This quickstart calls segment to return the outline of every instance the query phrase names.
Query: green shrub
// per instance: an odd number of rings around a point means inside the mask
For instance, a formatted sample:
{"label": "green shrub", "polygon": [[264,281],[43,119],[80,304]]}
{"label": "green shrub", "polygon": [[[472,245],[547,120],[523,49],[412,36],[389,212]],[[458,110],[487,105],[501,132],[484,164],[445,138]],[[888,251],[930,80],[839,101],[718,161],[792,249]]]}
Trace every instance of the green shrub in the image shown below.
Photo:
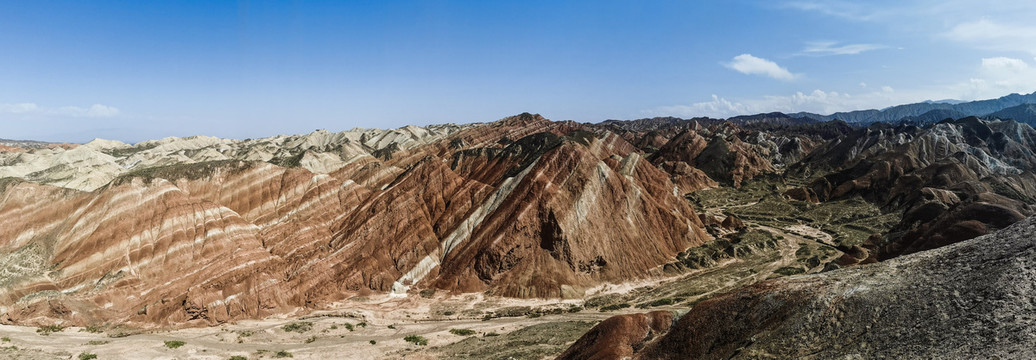
{"label": "green shrub", "polygon": [[39,327],[36,331],[39,334],[45,336],[55,332],[60,332],[64,330],[63,326],[57,324],[48,325]]}
{"label": "green shrub", "polygon": [[167,348],[174,349],[181,347],[185,345],[185,341],[175,340],[167,340],[163,342]]}
{"label": "green shrub", "polygon": [[346,323],[342,325],[350,331],[352,331],[354,330],[354,326],[352,324]]}
{"label": "green shrub", "polygon": [[312,329],[312,322],[294,322],[283,326],[282,329],[286,332],[294,332],[303,333],[308,331]]}
{"label": "green shrub", "polygon": [[374,340],[370,340],[369,342],[371,345],[375,345],[378,343]]}
{"label": "green shrub", "polygon": [[95,354],[83,352],[78,355],[78,359],[81,360],[86,360],[97,359],[97,355]]}
{"label": "green shrub", "polygon": [[428,340],[425,338],[421,336],[417,335],[409,335],[405,337],[404,336],[404,341],[406,341],[414,344],[423,346],[428,344]]}
{"label": "green shrub", "polygon": [[451,329],[448,331],[452,334],[462,336],[467,336],[474,335],[476,332],[472,330],[468,329]]}
{"label": "green shrub", "polygon": [[619,304],[615,304],[602,307],[600,309],[601,312],[611,311],[618,310],[626,308],[629,308],[631,305],[628,303],[621,303]]}
{"label": "green shrub", "polygon": [[95,340],[91,340],[87,342],[87,345],[104,345],[109,343],[109,341]]}
{"label": "green shrub", "polygon": [[649,305],[653,307],[658,306],[672,305],[674,304],[674,300],[670,298],[664,298],[653,301]]}
{"label": "green shrub", "polygon": [[12,340],[8,337],[2,337],[1,339],[0,337],[0,341],[6,342],[10,342]]}
{"label": "green shrub", "polygon": [[101,326],[91,325],[92,326],[87,326],[79,330],[81,332],[98,333],[102,333],[103,331],[102,327]]}
{"label": "green shrub", "polygon": [[248,360],[248,358],[244,356],[236,355],[232,356],[227,360]]}
{"label": "green shrub", "polygon": [[390,329],[395,329],[397,328],[393,325],[388,325],[387,328]]}
{"label": "green shrub", "polygon": [[774,273],[787,276],[795,275],[804,273],[806,271],[803,269],[798,267],[786,266],[774,270]]}
{"label": "green shrub", "polygon": [[292,355],[289,351],[281,350],[273,354],[274,359],[275,358],[293,358],[293,353]]}
{"label": "green shrub", "polygon": [[482,335],[485,337],[494,337],[499,336],[501,335],[495,332],[489,332]]}
{"label": "green shrub", "polygon": [[315,341],[316,341],[317,337],[315,336],[311,336],[305,340],[305,343],[311,343]]}

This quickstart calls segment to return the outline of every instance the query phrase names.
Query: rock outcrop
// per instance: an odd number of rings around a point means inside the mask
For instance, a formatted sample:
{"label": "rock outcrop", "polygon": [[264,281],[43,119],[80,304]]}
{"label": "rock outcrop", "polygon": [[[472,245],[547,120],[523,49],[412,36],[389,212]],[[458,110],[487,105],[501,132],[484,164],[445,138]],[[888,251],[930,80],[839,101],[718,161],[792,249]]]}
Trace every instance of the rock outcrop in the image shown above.
{"label": "rock outcrop", "polygon": [[[1036,293],[1036,218],[1029,218],[997,232],[938,249],[907,255],[881,263],[765,282],[718,296],[698,304],[676,322],[667,333],[646,337],[643,328],[626,324],[645,315],[624,315],[619,319],[602,322],[572,346],[561,358],[717,359],[782,358],[828,359],[833,358],[997,358],[1024,359],[1036,356],[1031,344],[1036,340],[1036,309],[1031,300]],[[610,349],[630,342],[629,338],[644,342],[631,354]]]}
{"label": "rock outcrop", "polygon": [[1032,175],[1036,165],[1035,143],[1036,131],[1027,125],[1011,121],[984,121],[973,117],[952,121],[944,121],[929,127],[877,125],[856,131],[846,138],[828,143],[789,169],[790,173],[806,176],[817,173],[832,172],[816,178],[808,187],[788,192],[789,197],[810,201],[815,197],[820,201],[843,199],[859,196],[876,203],[890,211],[904,211],[903,220],[893,231],[875,244],[874,254],[880,260],[961,241],[999,229],[1036,212],[1029,203],[1036,197],[1036,178]]}
{"label": "rock outcrop", "polygon": [[[581,298],[585,290],[605,282],[617,283],[662,274],[662,267],[681,252],[710,240],[696,214],[665,173],[638,154],[635,147],[614,133],[595,133],[573,122],[552,122],[537,115],[524,114],[495,122],[434,135],[413,126],[395,132],[325,133],[239,142],[213,138],[169,139],[132,145],[98,141],[47,156],[74,158],[88,172],[115,166],[108,174],[116,177],[90,192],[44,184],[54,182],[40,177],[39,183],[9,178],[0,183],[0,282],[0,316],[7,323],[49,323],[59,320],[81,325],[116,321],[147,325],[203,325],[317,308],[357,295],[378,292],[401,296],[425,288],[523,298]],[[127,171],[116,164],[129,160],[161,164]],[[341,163],[321,162],[324,156],[335,156]],[[75,173],[70,179],[99,178]],[[184,155],[151,158],[156,153]],[[306,161],[327,165],[317,170]]]}

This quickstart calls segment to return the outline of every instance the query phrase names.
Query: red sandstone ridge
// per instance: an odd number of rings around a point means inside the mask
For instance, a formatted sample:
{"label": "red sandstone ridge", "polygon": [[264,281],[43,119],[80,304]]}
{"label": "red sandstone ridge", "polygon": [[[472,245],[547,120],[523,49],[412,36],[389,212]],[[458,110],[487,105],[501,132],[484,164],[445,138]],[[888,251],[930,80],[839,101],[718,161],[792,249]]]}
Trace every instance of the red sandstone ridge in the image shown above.
{"label": "red sandstone ridge", "polygon": [[646,344],[669,331],[674,321],[674,313],[667,311],[656,311],[648,313],[619,315],[609,318],[597,325],[579,339],[566,351],[556,358],[560,360],[591,359],[623,359],[630,358]]}
{"label": "red sandstone ridge", "polygon": [[[138,169],[90,193],[10,179],[0,183],[0,266],[10,274],[0,295],[1,320],[8,323],[50,323],[59,319],[78,325],[117,321],[148,325],[202,325],[321,307],[365,292],[389,292],[402,296],[417,289],[429,288],[512,297],[581,297],[585,289],[606,282],[621,282],[655,275],[678,253],[709,240],[698,217],[667,174],[642,158],[630,143],[610,132],[593,132],[572,122],[552,122],[536,115],[526,114],[464,129],[440,139],[409,147],[387,146],[368,156],[359,156],[325,174],[263,162],[226,160]],[[300,153],[295,162],[304,161],[308,153]]]}

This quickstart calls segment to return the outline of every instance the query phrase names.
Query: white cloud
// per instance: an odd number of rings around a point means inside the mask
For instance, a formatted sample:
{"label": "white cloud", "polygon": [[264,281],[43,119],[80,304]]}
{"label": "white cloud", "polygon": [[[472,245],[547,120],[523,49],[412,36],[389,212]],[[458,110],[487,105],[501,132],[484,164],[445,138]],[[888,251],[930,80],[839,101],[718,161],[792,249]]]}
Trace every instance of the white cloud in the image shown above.
{"label": "white cloud", "polygon": [[794,80],[797,76],[774,62],[766,59],[756,57],[749,54],[742,54],[733,58],[731,62],[722,64],[729,68],[745,74],[756,75],[764,75],[775,79],[789,81]]}
{"label": "white cloud", "polygon": [[881,16],[881,12],[858,3],[842,1],[790,1],[782,4],[781,7],[810,12],[817,12],[825,15],[832,16],[855,21],[869,21]]}
{"label": "white cloud", "polygon": [[18,103],[14,104],[0,104],[0,113],[5,113],[18,114],[29,113],[34,112],[38,110],[38,106],[33,103]]}
{"label": "white cloud", "polygon": [[969,44],[983,49],[1003,51],[1022,51],[1036,54],[1036,27],[1027,25],[1020,25],[999,21],[993,21],[988,18],[983,18],[978,20],[959,24],[955,26],[943,35],[952,40]]}
{"label": "white cloud", "polygon": [[804,54],[821,56],[830,55],[854,55],[869,51],[877,50],[886,48],[886,46],[878,44],[849,44],[837,46],[839,44],[835,42],[812,42],[807,44],[806,48],[802,51]]}
{"label": "white cloud", "polygon": [[687,105],[666,106],[644,111],[644,115],[651,116],[676,116],[685,117],[706,116],[724,118],[733,116],[772,112],[777,111],[787,113],[793,113],[803,111],[824,114],[862,109],[881,108],[901,103],[918,101],[916,94],[898,94],[891,87],[883,86],[881,90],[855,95],[834,91],[815,90],[807,93],[799,92],[789,95],[767,95],[757,99],[730,100],[713,94],[711,101],[694,103]]}
{"label": "white cloud", "polygon": [[685,117],[706,116],[724,118],[733,116],[771,112],[775,111],[790,113],[803,111],[824,114],[865,109],[879,109],[894,105],[911,103],[934,99],[951,99],[972,100],[996,98],[1011,93],[1031,93],[1036,90],[1036,63],[1032,64],[1020,59],[1005,57],[994,57],[981,59],[974,77],[948,86],[940,86],[902,91],[886,85],[878,87],[863,83],[859,84],[861,91],[871,90],[856,95],[843,92],[816,90],[809,92],[798,92],[788,95],[768,95],[753,99],[728,99],[714,94],[710,101],[699,102],[686,105],[665,106],[641,112],[648,116],[676,116]]}
{"label": "white cloud", "polygon": [[1024,60],[1006,57],[982,58],[975,76],[966,81],[961,82],[951,87],[955,91],[963,98],[970,99],[992,98],[1002,96],[1008,93],[1030,93],[1036,90],[1036,69]]}
{"label": "white cloud", "polygon": [[15,103],[11,104],[0,104],[0,114],[7,114],[36,115],[62,117],[71,117],[80,118],[84,117],[91,118],[109,118],[118,116],[121,113],[119,109],[111,106],[96,104],[86,108],[75,106],[65,106],[54,108],[43,107],[33,103]]}
{"label": "white cloud", "polygon": [[1020,59],[1004,57],[996,57],[992,58],[983,58],[981,66],[982,69],[990,71],[1004,71],[1016,73],[1026,71],[1029,67],[1027,63]]}

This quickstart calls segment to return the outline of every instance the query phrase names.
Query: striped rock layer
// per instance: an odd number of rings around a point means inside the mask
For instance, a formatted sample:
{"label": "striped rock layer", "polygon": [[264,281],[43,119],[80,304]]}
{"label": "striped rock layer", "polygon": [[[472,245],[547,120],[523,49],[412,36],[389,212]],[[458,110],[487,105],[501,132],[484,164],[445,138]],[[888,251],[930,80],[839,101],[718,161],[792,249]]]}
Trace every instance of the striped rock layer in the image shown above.
{"label": "striped rock layer", "polygon": [[84,325],[116,321],[148,326],[193,326],[321,308],[353,296],[379,292],[401,297],[425,288],[523,298],[580,298],[588,288],[607,282],[621,282],[660,274],[660,267],[681,251],[709,240],[698,218],[668,174],[646,161],[626,140],[609,132],[591,132],[579,124],[550,121],[536,115],[524,114],[488,124],[464,128],[440,139],[413,146],[388,146],[376,156],[357,156],[327,171],[314,172],[302,165],[232,159],[171,165],[132,172],[90,192],[8,178],[0,181],[0,318],[6,323],[49,323],[57,320]]}

